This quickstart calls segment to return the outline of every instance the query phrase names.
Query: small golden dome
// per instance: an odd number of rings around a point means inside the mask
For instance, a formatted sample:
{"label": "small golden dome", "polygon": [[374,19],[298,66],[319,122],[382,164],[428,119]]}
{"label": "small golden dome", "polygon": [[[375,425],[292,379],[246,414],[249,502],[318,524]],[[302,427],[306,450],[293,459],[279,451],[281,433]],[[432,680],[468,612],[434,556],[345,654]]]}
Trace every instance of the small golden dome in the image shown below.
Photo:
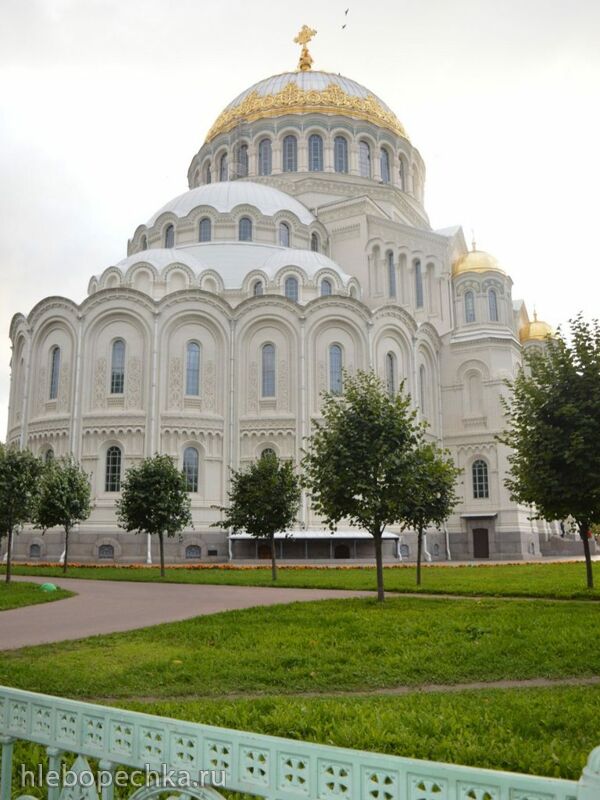
{"label": "small golden dome", "polygon": [[549,324],[542,320],[538,320],[536,311],[534,313],[534,321],[523,326],[521,328],[519,332],[520,340],[523,343],[530,341],[545,341],[546,337],[554,335],[554,330]]}
{"label": "small golden dome", "polygon": [[457,260],[454,265],[452,271],[454,276],[469,272],[481,273],[490,271],[494,271],[503,274],[505,274],[494,257],[487,252],[478,250],[474,247],[471,251]]}

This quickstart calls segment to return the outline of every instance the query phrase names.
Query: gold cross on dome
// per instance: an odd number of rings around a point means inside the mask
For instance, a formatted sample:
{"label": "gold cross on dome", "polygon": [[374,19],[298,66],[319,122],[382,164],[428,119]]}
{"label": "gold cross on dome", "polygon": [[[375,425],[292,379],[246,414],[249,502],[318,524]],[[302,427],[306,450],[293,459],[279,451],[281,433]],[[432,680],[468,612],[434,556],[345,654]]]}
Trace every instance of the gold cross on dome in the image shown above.
{"label": "gold cross on dome", "polygon": [[316,29],[311,29],[308,25],[303,25],[298,35],[294,38],[294,42],[302,46],[298,67],[299,70],[304,71],[310,70],[313,62],[313,60],[308,50],[307,45],[317,33]]}

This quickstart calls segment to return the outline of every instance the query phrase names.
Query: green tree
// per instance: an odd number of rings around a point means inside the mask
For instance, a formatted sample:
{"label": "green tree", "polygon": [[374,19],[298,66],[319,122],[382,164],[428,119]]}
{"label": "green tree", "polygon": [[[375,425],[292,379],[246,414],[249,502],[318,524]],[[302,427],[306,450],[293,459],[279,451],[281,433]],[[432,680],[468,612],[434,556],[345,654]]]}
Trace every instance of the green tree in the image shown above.
{"label": "green tree", "polygon": [[413,451],[410,469],[411,487],[408,496],[403,518],[403,527],[416,530],[418,539],[416,581],[417,585],[421,585],[421,563],[424,531],[430,525],[440,526],[448,517],[458,502],[458,497],[455,491],[456,484],[460,471],[455,465],[451,457],[432,443],[424,442]]}
{"label": "green tree", "polygon": [[422,443],[423,427],[416,420],[416,412],[411,409],[410,397],[401,390],[393,397],[386,392],[382,383],[373,373],[358,372],[355,377],[344,375],[344,391],[342,395],[325,394],[321,420],[313,421],[314,429],[303,461],[306,485],[310,492],[314,508],[333,532],[341,520],[345,519],[352,525],[368,531],[374,539],[376,563],[378,600],[384,600],[382,537],[387,526],[402,523],[407,511],[407,503],[412,484],[413,451]]}
{"label": "green tree", "polygon": [[13,537],[18,527],[30,521],[32,516],[38,488],[38,482],[42,469],[42,462],[27,450],[20,450],[14,447],[6,446],[0,443],[0,538],[7,536],[7,555],[5,581],[10,583],[11,577],[12,549]]}
{"label": "green tree", "polygon": [[36,527],[45,531],[49,528],[60,526],[64,531],[64,550],[63,573],[67,573],[68,563],[69,536],[73,527],[89,517],[92,509],[91,502],[91,491],[89,478],[80,465],[71,455],[63,458],[50,460],[44,466],[40,483],[40,489],[35,507],[33,520]]}
{"label": "green tree", "polygon": [[256,539],[267,539],[270,545],[273,581],[277,581],[277,568],[275,542],[275,533],[288,531],[295,522],[301,495],[300,483],[291,462],[280,460],[272,453],[266,453],[244,470],[232,470],[231,487],[228,493],[229,507],[218,507],[224,514],[223,519],[212,525],[237,532],[245,532]]}
{"label": "green tree", "polygon": [[570,322],[569,336],[559,332],[556,337],[548,338],[544,348],[525,354],[525,367],[510,385],[511,393],[504,403],[508,424],[508,430],[499,438],[513,450],[509,456],[510,473],[506,483],[515,501],[534,506],[537,518],[552,520],[573,517],[583,543],[588,588],[594,587],[589,543],[590,525],[600,522],[600,321],[588,323],[579,316]]}
{"label": "green tree", "polygon": [[119,525],[127,531],[143,532],[158,536],[160,551],[161,577],[165,576],[164,551],[164,536],[172,537],[192,524],[190,508],[191,504],[186,479],[182,471],[177,468],[172,457],[162,454],[157,454],[128,469],[121,487],[121,499],[116,502]]}

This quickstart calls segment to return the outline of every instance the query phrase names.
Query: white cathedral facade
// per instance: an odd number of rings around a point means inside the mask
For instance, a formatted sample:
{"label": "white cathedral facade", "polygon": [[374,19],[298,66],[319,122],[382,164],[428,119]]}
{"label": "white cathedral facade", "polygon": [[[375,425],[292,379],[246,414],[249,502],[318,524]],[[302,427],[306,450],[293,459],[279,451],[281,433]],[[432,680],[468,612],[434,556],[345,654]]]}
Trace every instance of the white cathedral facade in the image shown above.
{"label": "white cathedral facade", "polygon": [[[214,506],[226,504],[230,468],[245,466],[267,449],[298,463],[324,390],[342,392],[342,370],[375,370],[393,393],[403,383],[434,439],[450,450],[463,473],[459,488],[462,500],[443,531],[430,531],[427,548],[431,559],[522,559],[548,552],[557,526],[530,520],[529,510],[513,503],[504,485],[508,450],[494,439],[504,426],[500,397],[522,363],[524,348],[541,346],[550,326],[529,317],[524,303],[513,301],[511,278],[490,254],[467,247],[460,227],[432,231],[424,206],[425,164],[392,110],[368,89],[340,75],[314,71],[305,45],[299,69],[263,80],[242,93],[220,114],[188,168],[188,190],[166,204],[132,234],[126,258],[90,279],[87,298],[80,304],[58,295],[40,301],[27,316],[17,314],[11,323],[12,369],[7,440],[46,458],[73,453],[92,478],[94,513],[72,536],[72,558],[77,561],[147,561],[147,539],[118,529],[114,506],[126,468],[158,451],[172,455],[185,471],[192,502],[193,528],[166,545],[169,561],[217,561],[262,557],[261,545],[210,526],[219,518]],[[363,558],[372,552],[368,535],[351,530],[327,533],[305,499],[296,529],[278,545],[283,559]],[[61,533],[25,531],[16,538],[14,558],[56,560],[61,552]],[[388,560],[416,558],[416,535],[390,529],[385,549]]]}

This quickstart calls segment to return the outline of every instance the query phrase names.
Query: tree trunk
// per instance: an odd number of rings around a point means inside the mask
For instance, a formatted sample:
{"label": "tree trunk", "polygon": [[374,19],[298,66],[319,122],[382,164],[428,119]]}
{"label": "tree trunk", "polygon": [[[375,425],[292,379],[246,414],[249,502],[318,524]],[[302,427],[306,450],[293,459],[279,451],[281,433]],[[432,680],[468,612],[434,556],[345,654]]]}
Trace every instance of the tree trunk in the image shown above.
{"label": "tree trunk", "polygon": [[379,602],[383,602],[385,598],[384,587],[383,564],[382,555],[382,531],[378,531],[374,536],[374,540],[376,561],[377,589],[377,599]]}
{"label": "tree trunk", "polygon": [[417,586],[421,586],[421,570],[422,548],[423,534],[423,530],[422,526],[419,526],[418,533],[418,538],[417,561],[416,582]]}
{"label": "tree trunk", "polygon": [[63,574],[66,574],[68,566],[68,554],[69,534],[69,530],[65,527],[65,540],[64,553],[63,570]]}
{"label": "tree trunk", "polygon": [[580,536],[583,542],[586,566],[587,588],[592,589],[594,588],[593,574],[589,541],[588,535],[589,531],[589,524],[586,521],[579,523],[579,528]]}
{"label": "tree trunk", "polygon": [[7,535],[7,548],[6,575],[5,579],[8,584],[11,580],[11,570],[12,548],[13,533],[12,528],[9,528]]}
{"label": "tree trunk", "polygon": [[271,554],[272,576],[272,581],[276,581],[278,576],[277,575],[276,549],[276,545],[274,536],[271,536]]}
{"label": "tree trunk", "polygon": [[158,536],[159,536],[160,561],[160,573],[161,577],[165,577],[165,573],[164,550],[164,546],[163,533],[159,532]]}

